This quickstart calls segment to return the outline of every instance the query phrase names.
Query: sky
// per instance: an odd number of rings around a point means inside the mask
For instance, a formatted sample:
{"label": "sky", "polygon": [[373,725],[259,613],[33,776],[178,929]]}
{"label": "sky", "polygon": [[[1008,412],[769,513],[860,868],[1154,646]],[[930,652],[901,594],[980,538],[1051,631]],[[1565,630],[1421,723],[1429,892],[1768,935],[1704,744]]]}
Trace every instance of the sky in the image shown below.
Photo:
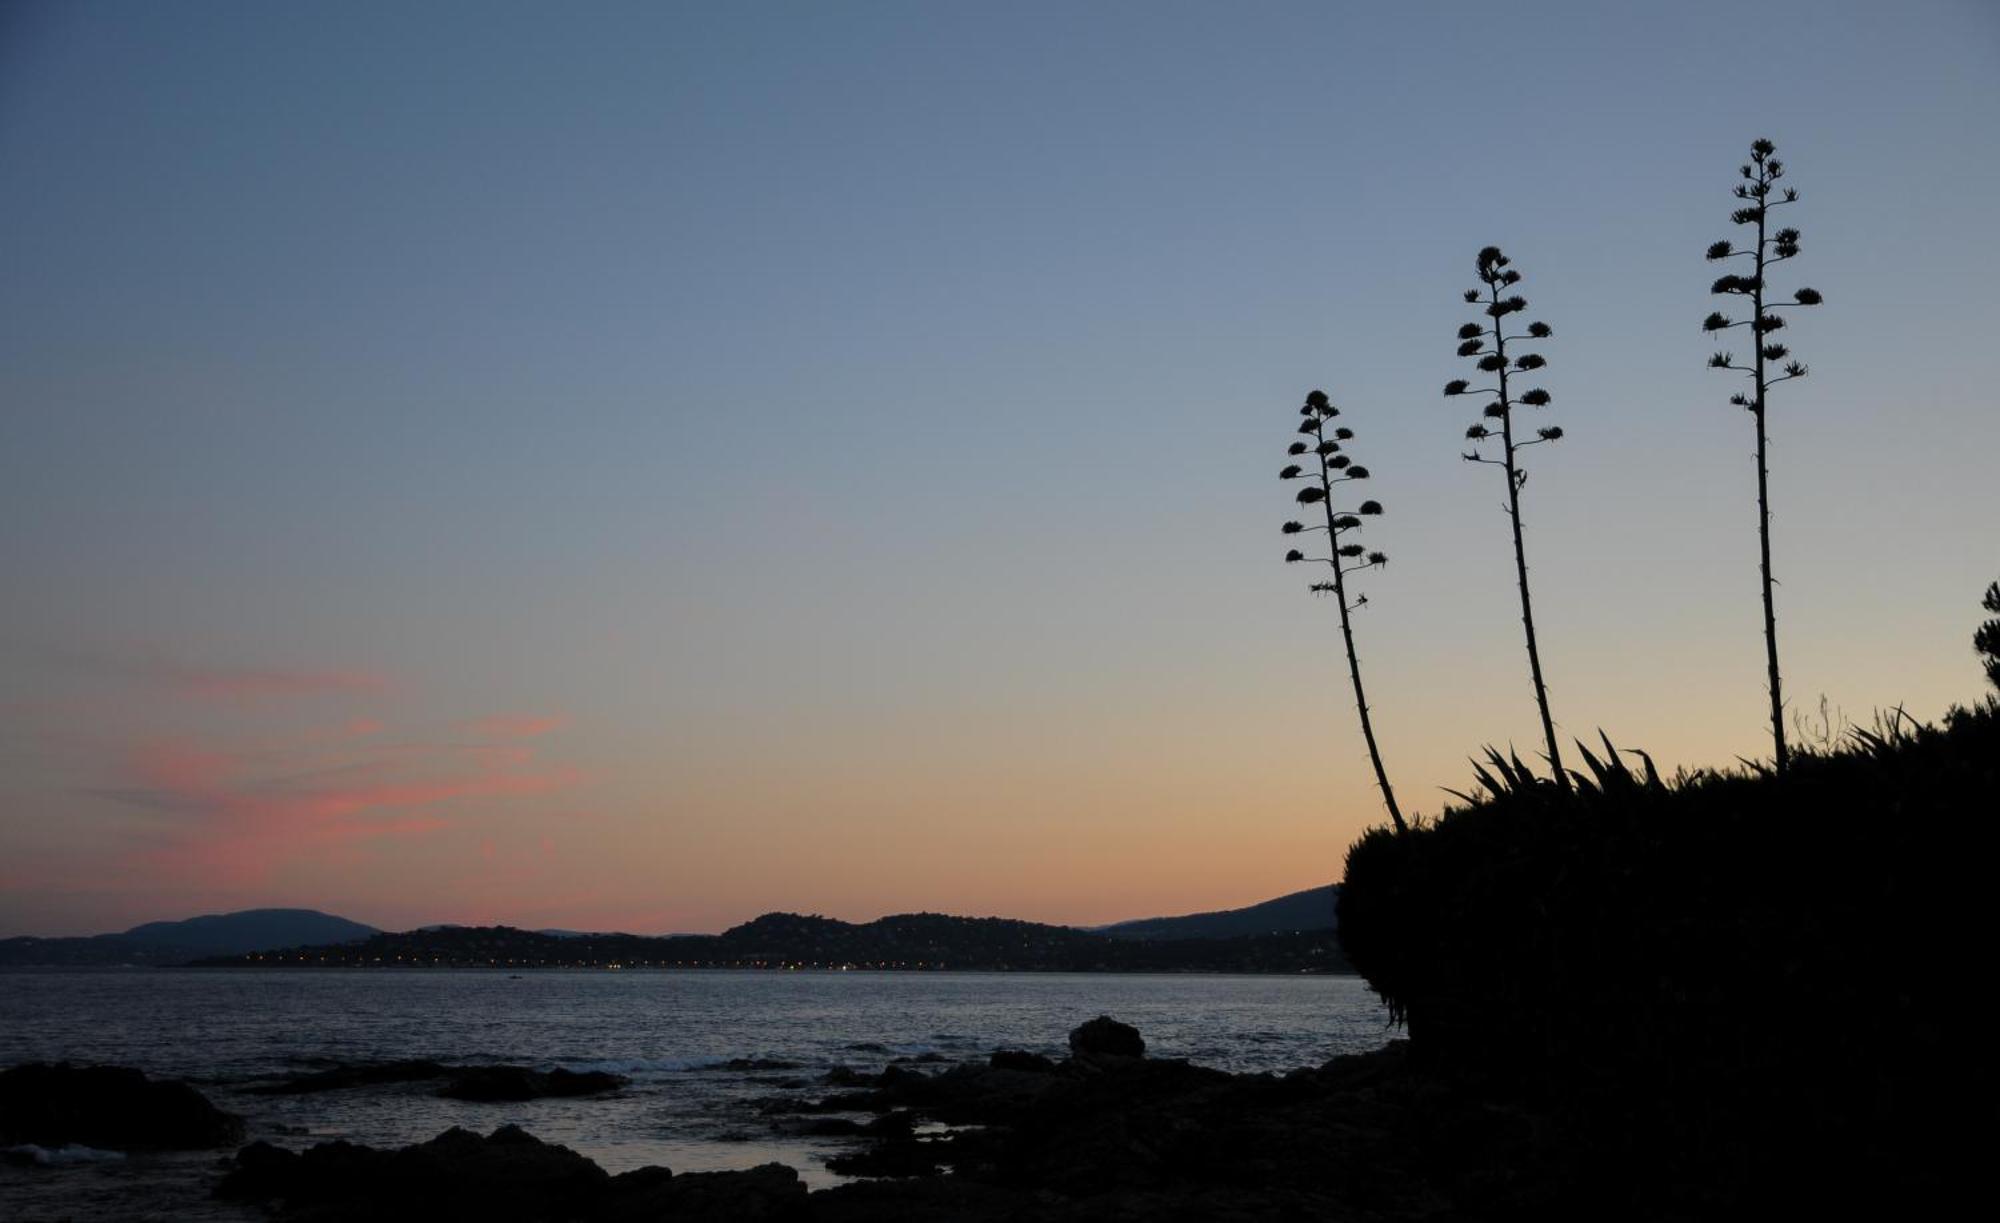
{"label": "sky", "polygon": [[1483,745],[1538,746],[1498,474],[1459,461],[1469,401],[1443,399],[1478,248],[1504,247],[1540,320],[1561,444],[1532,451],[1524,500],[1541,651],[1561,732],[1648,750],[1669,769],[1768,755],[1750,423],[1699,328],[1748,142],[1776,140],[1805,244],[1780,281],[1826,294],[1787,334],[1812,376],[1772,393],[1772,489],[1780,646],[1793,710],[1863,723],[1897,704],[1926,719],[1982,694],[1970,637],[2000,560],[1993,338],[2000,329],[2000,8],[1973,0],[1900,4],[1007,4],[15,3],[0,12],[0,934],[75,934],[256,905],[312,906],[390,928],[445,921],[661,932],[718,930],[776,908],[861,920],[914,909],[1083,923],[1241,905],[1338,878],[1346,845],[1383,817],[1356,725],[1333,608],[1281,561],[1293,489],[1276,479],[1306,390],[1327,389],[1387,511],[1365,534],[1392,562],[1367,576],[1356,630],[1384,755],[1405,809],[1437,815]]}

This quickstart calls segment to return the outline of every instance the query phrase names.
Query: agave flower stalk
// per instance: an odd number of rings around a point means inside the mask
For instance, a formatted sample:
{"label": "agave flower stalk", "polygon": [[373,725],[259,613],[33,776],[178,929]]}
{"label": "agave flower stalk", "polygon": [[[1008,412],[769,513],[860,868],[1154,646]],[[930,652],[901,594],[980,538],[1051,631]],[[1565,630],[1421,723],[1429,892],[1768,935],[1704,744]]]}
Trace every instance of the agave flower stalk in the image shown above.
{"label": "agave flower stalk", "polygon": [[1337,486],[1368,479],[1370,472],[1342,452],[1342,444],[1354,437],[1351,429],[1330,424],[1341,413],[1322,390],[1310,392],[1300,413],[1305,418],[1298,431],[1312,439],[1293,442],[1287,452],[1294,457],[1310,456],[1311,467],[1295,462],[1280,470],[1281,479],[1308,481],[1294,498],[1301,507],[1319,506],[1325,524],[1310,526],[1294,519],[1281,527],[1286,536],[1325,531],[1327,539],[1327,556],[1309,556],[1298,548],[1286,552],[1287,563],[1323,563],[1331,567],[1330,580],[1311,584],[1312,593],[1333,595],[1338,607],[1341,632],[1362,733],[1389,817],[1398,834],[1408,832],[1381,758],[1365,694],[1352,627],[1352,612],[1367,603],[1365,594],[1349,598],[1346,581],[1351,573],[1386,566],[1388,556],[1351,540],[1366,518],[1382,514],[1380,502],[1364,499],[1350,512],[1336,509]]}
{"label": "agave flower stalk", "polygon": [[[1752,381],[1752,392],[1732,394],[1731,403],[1751,411],[1755,425],[1761,585],[1775,771],[1782,774],[1789,764],[1776,633],[1771,556],[1766,410],[1768,390],[1778,384],[1808,375],[1807,366],[1791,358],[1789,347],[1770,338],[1787,323],[1783,308],[1821,305],[1823,295],[1811,288],[1796,289],[1791,302],[1771,301],[1767,277],[1770,267],[1799,255],[1800,232],[1790,226],[1771,231],[1770,211],[1798,201],[1797,190],[1775,188],[1785,169],[1771,141],[1761,138],[1751,144],[1751,162],[1741,165],[1733,196],[1743,203],[1730,218],[1737,226],[1755,226],[1755,245],[1744,250],[1725,240],[1709,245],[1707,260],[1748,259],[1749,275],[1727,274],[1714,281],[1711,293],[1749,299],[1752,317],[1740,320],[1712,311],[1703,322],[1704,333],[1719,334],[1738,327],[1750,328],[1754,351],[1750,364],[1742,364],[1727,350],[1711,355],[1709,367],[1738,373]],[[1781,372],[1773,377],[1769,367],[1781,364]]]}
{"label": "agave flower stalk", "polygon": [[[1540,659],[1526,564],[1521,497],[1528,476],[1520,461],[1520,451],[1531,446],[1556,442],[1565,435],[1559,426],[1538,427],[1533,438],[1524,439],[1516,430],[1515,411],[1521,407],[1540,409],[1552,402],[1547,390],[1537,387],[1515,394],[1510,378],[1539,370],[1548,363],[1538,352],[1510,354],[1509,345],[1549,339],[1553,331],[1543,322],[1529,322],[1519,334],[1508,334],[1508,318],[1527,310],[1527,300],[1511,290],[1523,278],[1498,247],[1488,246],[1480,251],[1475,262],[1481,287],[1465,291],[1465,302],[1483,307],[1484,322],[1468,322],[1458,330],[1458,356],[1474,360],[1481,374],[1493,376],[1494,386],[1474,387],[1468,380],[1454,379],[1443,389],[1447,398],[1470,394],[1492,395],[1480,420],[1464,433],[1473,448],[1461,456],[1465,461],[1502,466],[1505,478],[1523,626],[1533,688],[1541,720],[1547,756],[1557,785],[1566,793],[1572,788],[1561,758]],[[1498,441],[1500,458],[1491,457],[1481,446]]]}
{"label": "agave flower stalk", "polygon": [[1982,607],[1996,618],[1987,620],[1976,630],[1973,640],[1975,651],[1980,655],[1986,676],[1996,688],[2000,688],[2000,581],[1988,585],[1982,599]]}

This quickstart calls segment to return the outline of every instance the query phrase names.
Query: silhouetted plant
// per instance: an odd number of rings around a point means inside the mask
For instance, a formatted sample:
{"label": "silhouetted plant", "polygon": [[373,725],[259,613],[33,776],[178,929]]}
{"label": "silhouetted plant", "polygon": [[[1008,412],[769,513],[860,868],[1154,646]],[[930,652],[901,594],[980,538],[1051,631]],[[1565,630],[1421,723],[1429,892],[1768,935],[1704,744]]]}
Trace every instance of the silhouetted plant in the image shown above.
{"label": "silhouetted plant", "polygon": [[[1473,387],[1468,380],[1454,379],[1444,387],[1446,397],[1484,393],[1493,397],[1483,410],[1482,418],[1465,431],[1474,448],[1462,455],[1466,461],[1500,466],[1504,470],[1525,639],[1535,696],[1543,728],[1546,751],[1556,784],[1567,792],[1571,783],[1562,763],[1543,676],[1533,618],[1520,501],[1527,474],[1518,461],[1520,449],[1562,439],[1561,427],[1538,427],[1533,439],[1518,439],[1513,415],[1517,407],[1545,408],[1552,400],[1547,390],[1537,387],[1514,395],[1509,376],[1539,370],[1547,364],[1541,354],[1530,352],[1510,356],[1508,344],[1550,338],[1553,332],[1544,322],[1529,322],[1520,334],[1507,334],[1507,319],[1527,309],[1525,297],[1509,292],[1522,278],[1499,249],[1490,245],[1479,252],[1476,265],[1481,287],[1465,291],[1466,302],[1484,305],[1485,323],[1468,322],[1458,330],[1458,356],[1474,360],[1480,373],[1494,376],[1494,386]],[[1480,446],[1497,440],[1501,458],[1488,457]]]}
{"label": "silhouetted plant", "polygon": [[[1767,393],[1772,386],[1808,375],[1807,366],[1790,358],[1790,349],[1770,336],[1787,325],[1784,315],[1773,312],[1791,306],[1821,305],[1823,296],[1811,287],[1794,290],[1792,302],[1769,301],[1767,274],[1772,265],[1797,257],[1801,235],[1796,228],[1769,229],[1770,210],[1798,201],[1796,189],[1774,187],[1785,171],[1771,140],[1754,140],[1750,162],[1738,167],[1742,181],[1733,190],[1741,205],[1730,217],[1735,224],[1756,227],[1755,246],[1740,250],[1727,240],[1710,244],[1705,256],[1712,262],[1737,258],[1752,259],[1750,275],[1727,274],[1715,280],[1711,293],[1749,299],[1752,317],[1740,321],[1720,312],[1711,312],[1703,322],[1703,331],[1712,334],[1747,326],[1753,335],[1753,362],[1741,365],[1730,351],[1715,351],[1708,363],[1713,368],[1739,372],[1753,381],[1753,392],[1733,394],[1730,403],[1750,410],[1755,421],[1761,582],[1775,771],[1782,774],[1789,764],[1783,717],[1783,704],[1776,636],[1771,559],[1766,417]],[[1781,374],[1770,376],[1767,366],[1781,362]]]}
{"label": "silhouetted plant", "polygon": [[1382,514],[1381,503],[1364,499],[1350,512],[1336,508],[1335,486],[1369,478],[1369,471],[1342,452],[1342,443],[1354,437],[1351,428],[1328,426],[1340,412],[1323,391],[1314,390],[1306,397],[1299,431],[1314,440],[1293,442],[1287,452],[1294,456],[1311,455],[1316,462],[1312,470],[1293,463],[1280,470],[1281,479],[1310,481],[1294,498],[1300,506],[1318,506],[1324,526],[1288,520],[1281,529],[1288,536],[1323,530],[1327,536],[1327,556],[1310,556],[1296,548],[1285,553],[1286,563],[1325,563],[1331,567],[1330,580],[1311,584],[1311,592],[1333,595],[1338,606],[1340,627],[1363,736],[1390,820],[1399,834],[1409,830],[1396,801],[1379,752],[1364,691],[1351,624],[1352,610],[1367,604],[1365,593],[1350,600],[1346,592],[1346,578],[1355,571],[1386,566],[1387,555],[1351,541],[1352,534],[1362,528],[1364,518]]}
{"label": "silhouetted plant", "polygon": [[2000,580],[1989,585],[1982,598],[1982,607],[1997,618],[1986,620],[1975,633],[1973,640],[1974,648],[1982,657],[1986,676],[1996,688],[2000,688]]}

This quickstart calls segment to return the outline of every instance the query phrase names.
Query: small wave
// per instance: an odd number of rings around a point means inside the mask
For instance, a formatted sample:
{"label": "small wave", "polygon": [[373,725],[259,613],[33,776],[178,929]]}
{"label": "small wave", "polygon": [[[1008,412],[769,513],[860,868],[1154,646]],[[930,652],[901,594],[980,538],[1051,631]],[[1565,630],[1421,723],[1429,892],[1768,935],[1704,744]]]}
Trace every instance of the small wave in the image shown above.
{"label": "small wave", "polygon": [[575,1072],[588,1072],[593,1071],[627,1075],[650,1073],[695,1071],[720,1068],[732,1060],[724,1057],[669,1057],[661,1058],[601,1059],[597,1060],[562,1060],[551,1065]]}
{"label": "small wave", "polygon": [[5,1155],[41,1166],[49,1166],[123,1161],[126,1157],[124,1153],[71,1144],[53,1148],[29,1144],[23,1144],[4,1148]]}

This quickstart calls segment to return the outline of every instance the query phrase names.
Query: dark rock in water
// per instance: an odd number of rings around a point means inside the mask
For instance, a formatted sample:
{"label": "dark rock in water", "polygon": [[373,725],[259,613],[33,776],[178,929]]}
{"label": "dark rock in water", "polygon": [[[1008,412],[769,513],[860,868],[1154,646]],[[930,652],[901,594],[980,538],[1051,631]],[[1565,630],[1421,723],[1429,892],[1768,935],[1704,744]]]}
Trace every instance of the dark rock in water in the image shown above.
{"label": "dark rock in water", "polygon": [[183,1082],[151,1080],[140,1070],[121,1067],[31,1063],[0,1072],[0,1143],[58,1147],[70,1144],[109,1150],[189,1150],[225,1146],[242,1140],[242,1119],[215,1107],[199,1091]]}
{"label": "dark rock in water", "polygon": [[935,1144],[906,1137],[888,1140],[861,1152],[833,1157],[827,1160],[827,1168],[841,1175],[876,1177],[918,1177],[936,1175],[939,1163]]}
{"label": "dark rock in water", "polygon": [[1050,1059],[1040,1054],[1017,1050],[996,1050],[989,1058],[989,1068],[999,1070],[1009,1070],[1036,1073],[1054,1073],[1057,1065]]}
{"label": "dark rock in water", "polygon": [[278,1095],[305,1094],[358,1087],[431,1080],[445,1077],[453,1072],[450,1068],[430,1060],[402,1060],[388,1062],[338,1066],[322,1071],[296,1076],[279,1083],[256,1088],[256,1094]]}
{"label": "dark rock in water", "polygon": [[724,1063],[722,1068],[733,1071],[769,1071],[799,1069],[800,1063],[780,1059],[762,1058],[732,1058]]}
{"label": "dark rock in water", "polygon": [[1136,1028],[1105,1016],[1100,1016],[1081,1025],[1070,1032],[1068,1040],[1073,1054],[1081,1056],[1096,1056],[1145,1057],[1145,1042]]}
{"label": "dark rock in water", "polygon": [[456,1127],[428,1142],[389,1152],[344,1142],[323,1143],[298,1154],[258,1142],[239,1151],[235,1168],[215,1190],[219,1198],[283,1203],[280,1217],[326,1219],[542,1220],[582,1218],[602,1201],[612,1178],[591,1161],[565,1147],[544,1143],[516,1127],[506,1126],[486,1138]]}
{"label": "dark rock in water", "polygon": [[910,1112],[893,1112],[881,1115],[864,1122],[838,1117],[816,1117],[805,1120],[778,1123],[777,1127],[781,1132],[808,1137],[907,1137],[914,1131],[915,1119]]}
{"label": "dark rock in water", "polygon": [[665,1169],[645,1168],[613,1178],[604,1208],[594,1216],[610,1223],[652,1223],[656,1220],[673,1220],[679,1223],[776,1223],[808,1217],[808,1191],[792,1168],[774,1162],[742,1171],[661,1175]]}
{"label": "dark rock in water", "polygon": [[498,1065],[460,1068],[450,1071],[450,1078],[437,1094],[442,1097],[483,1102],[517,1102],[550,1097],[572,1097],[596,1094],[622,1087],[628,1080],[622,1076],[596,1071],[574,1072],[559,1068],[545,1073],[518,1066]]}

